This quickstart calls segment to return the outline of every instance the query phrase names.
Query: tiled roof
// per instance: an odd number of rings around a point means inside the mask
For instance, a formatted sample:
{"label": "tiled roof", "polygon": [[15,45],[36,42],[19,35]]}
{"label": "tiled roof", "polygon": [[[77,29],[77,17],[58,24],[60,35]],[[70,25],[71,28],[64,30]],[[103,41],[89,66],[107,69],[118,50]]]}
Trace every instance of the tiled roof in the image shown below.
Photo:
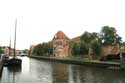
{"label": "tiled roof", "polygon": [[30,48],[32,49],[36,47],[36,45],[31,45]]}
{"label": "tiled roof", "polygon": [[81,38],[81,36],[78,36],[71,39],[71,40],[76,42],[80,42]]}
{"label": "tiled roof", "polygon": [[70,39],[61,31],[59,31],[55,34],[54,39]]}

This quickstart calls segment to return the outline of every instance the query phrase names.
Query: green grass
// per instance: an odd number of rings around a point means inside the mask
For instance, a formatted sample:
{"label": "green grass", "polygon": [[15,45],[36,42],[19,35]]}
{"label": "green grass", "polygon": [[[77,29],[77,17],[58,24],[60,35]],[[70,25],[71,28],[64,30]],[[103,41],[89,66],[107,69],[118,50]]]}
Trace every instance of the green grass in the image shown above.
{"label": "green grass", "polygon": [[105,61],[93,60],[89,60],[89,58],[85,57],[75,56],[72,56],[63,58],[65,60],[70,60],[77,61],[86,62],[97,63],[101,63],[110,64],[114,64],[119,65],[120,63],[119,62],[111,61]]}
{"label": "green grass", "polygon": [[62,59],[68,60],[72,60],[79,61],[83,61],[85,59],[83,57],[75,56],[71,56],[69,57],[65,57]]}
{"label": "green grass", "polygon": [[[43,57],[45,58],[53,58],[65,60],[77,61],[84,62],[97,63],[99,63],[102,64],[100,63],[105,64],[109,64],[120,65],[120,62],[110,61],[105,61],[93,60],[89,60],[89,58],[87,57],[75,56],[72,56],[68,57],[60,58],[52,57]],[[44,56],[34,56],[37,57],[42,57]]]}
{"label": "green grass", "polygon": [[109,61],[105,61],[93,60],[87,60],[89,61],[84,61],[86,62],[99,63],[112,64],[117,64],[115,65],[119,64],[117,65],[121,64],[119,62]]}

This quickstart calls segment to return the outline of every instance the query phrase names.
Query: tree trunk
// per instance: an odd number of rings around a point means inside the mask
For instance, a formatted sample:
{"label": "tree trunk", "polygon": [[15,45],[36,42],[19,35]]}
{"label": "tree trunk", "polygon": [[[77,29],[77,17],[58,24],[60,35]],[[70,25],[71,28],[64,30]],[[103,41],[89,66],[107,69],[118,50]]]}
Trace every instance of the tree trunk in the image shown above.
{"label": "tree trunk", "polygon": [[89,47],[88,56],[89,56],[89,60],[93,60],[93,56],[92,58],[93,54],[92,56],[93,51],[92,53],[92,49],[93,48]]}

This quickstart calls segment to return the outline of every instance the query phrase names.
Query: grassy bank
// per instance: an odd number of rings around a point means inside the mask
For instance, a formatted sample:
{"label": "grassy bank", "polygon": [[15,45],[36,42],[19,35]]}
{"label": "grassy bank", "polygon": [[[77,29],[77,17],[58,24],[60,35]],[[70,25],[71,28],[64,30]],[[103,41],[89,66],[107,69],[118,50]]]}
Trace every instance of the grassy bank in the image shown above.
{"label": "grassy bank", "polygon": [[61,58],[52,57],[38,56],[30,56],[31,58],[35,58],[44,60],[53,61],[64,63],[72,64],[81,65],[91,66],[100,67],[106,67],[104,68],[113,67],[120,67],[121,64],[119,62],[107,61],[102,61],[94,60],[90,60],[86,58],[78,57],[73,57],[75,56],[71,57]]}
{"label": "grassy bank", "polygon": [[117,64],[115,65],[120,65],[120,63],[115,61],[104,61],[94,60],[90,60],[86,57],[87,58],[83,57],[76,56],[72,56],[70,57],[66,57],[62,59],[69,60],[78,61],[83,62],[87,62],[96,63],[100,63],[111,64],[115,64],[113,65]]}

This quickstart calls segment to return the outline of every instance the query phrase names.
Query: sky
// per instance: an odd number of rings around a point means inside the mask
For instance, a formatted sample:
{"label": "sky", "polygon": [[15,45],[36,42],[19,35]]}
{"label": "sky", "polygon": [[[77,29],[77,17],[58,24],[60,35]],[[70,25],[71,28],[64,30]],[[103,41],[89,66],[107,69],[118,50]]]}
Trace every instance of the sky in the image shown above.
{"label": "sky", "polygon": [[118,34],[122,37],[123,41],[125,41],[125,0],[0,0],[0,45],[3,46],[9,46],[9,42],[11,37],[11,45],[13,48],[14,33],[15,23],[15,19],[17,19],[17,41],[16,48],[19,49],[29,49],[30,45],[34,45],[52,40],[53,37],[56,32],[61,30],[62,31],[70,38],[72,38],[80,35],[84,33],[84,31],[93,32],[100,32],[102,27],[107,25],[116,28]]}

